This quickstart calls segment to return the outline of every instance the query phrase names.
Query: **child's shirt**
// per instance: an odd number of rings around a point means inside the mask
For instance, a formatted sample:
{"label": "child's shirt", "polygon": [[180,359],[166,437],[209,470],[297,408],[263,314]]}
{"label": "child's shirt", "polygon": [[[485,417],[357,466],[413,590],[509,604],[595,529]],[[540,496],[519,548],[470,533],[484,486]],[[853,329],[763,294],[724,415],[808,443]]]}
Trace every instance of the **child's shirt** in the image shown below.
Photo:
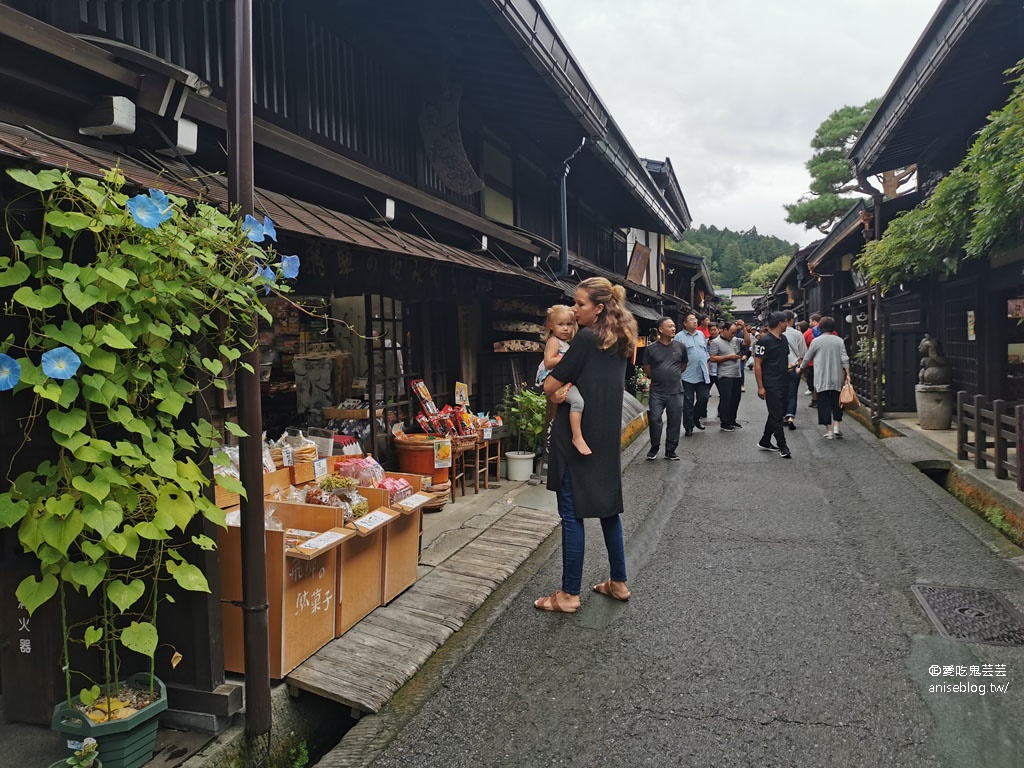
{"label": "child's shirt", "polygon": [[[536,382],[536,386],[542,386],[544,379],[550,374],[550,369],[546,368],[542,357],[542,359],[538,368]],[[563,340],[559,340],[559,358],[568,350],[570,345],[569,342]]]}

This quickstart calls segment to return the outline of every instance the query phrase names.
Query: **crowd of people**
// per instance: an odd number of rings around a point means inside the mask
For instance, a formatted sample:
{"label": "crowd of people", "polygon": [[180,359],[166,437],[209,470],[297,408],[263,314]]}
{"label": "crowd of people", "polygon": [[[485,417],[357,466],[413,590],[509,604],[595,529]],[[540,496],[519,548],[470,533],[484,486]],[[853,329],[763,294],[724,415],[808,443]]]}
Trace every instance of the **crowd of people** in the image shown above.
{"label": "crowd of people", "polygon": [[704,429],[712,387],[718,391],[718,426],[722,432],[735,432],[743,427],[737,420],[738,407],[745,388],[745,370],[752,369],[758,397],[764,401],[768,415],[757,448],[778,452],[782,458],[792,458],[785,432],[797,429],[797,407],[801,381],[806,381],[806,394],[810,395],[825,439],[842,438],[839,393],[849,376],[849,360],[844,341],[836,334],[834,318],[815,314],[800,323],[792,311],[772,312],[760,328],[749,329],[743,320],[712,322],[706,317],[690,311],[681,318],[682,328],[678,332],[673,318],[662,317],[657,324],[657,338],[645,348],[642,367],[651,382],[649,409],[650,446],[646,460],[657,459],[665,432],[664,457],[669,460],[679,460],[676,452],[680,437],[687,438]]}
{"label": "crowd of people", "polygon": [[[533,602],[537,609],[571,614],[580,609],[586,518],[599,518],[609,564],[609,578],[593,586],[593,591],[617,601],[629,600],[622,526],[621,447],[622,390],[627,363],[637,346],[637,323],[626,307],[624,289],[599,276],[582,281],[575,291],[573,307],[558,305],[548,310],[545,355],[536,377],[546,396],[558,406],[549,436],[547,488],[555,492],[562,533],[562,583],[558,590]],[[756,447],[791,459],[785,433],[797,429],[797,404],[801,379],[805,381],[826,439],[842,438],[840,391],[849,377],[849,358],[843,340],[836,334],[834,318],[814,315],[799,324],[793,312],[772,312],[762,328],[748,328],[742,320],[715,323],[691,311],[680,317],[680,328],[670,316],[658,320],[657,334],[643,350],[642,367],[650,381],[648,462],[656,460],[664,445],[664,459],[677,462],[679,442],[707,429],[708,407],[712,388],[718,389],[718,430],[730,434],[743,428],[736,418],[750,369],[758,397],[765,402],[767,417]]]}

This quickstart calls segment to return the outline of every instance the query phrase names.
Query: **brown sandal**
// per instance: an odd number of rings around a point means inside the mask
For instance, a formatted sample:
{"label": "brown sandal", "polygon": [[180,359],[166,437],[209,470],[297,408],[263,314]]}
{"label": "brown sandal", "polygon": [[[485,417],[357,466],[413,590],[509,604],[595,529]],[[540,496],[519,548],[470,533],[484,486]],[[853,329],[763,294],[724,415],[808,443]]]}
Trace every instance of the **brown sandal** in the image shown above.
{"label": "brown sandal", "polygon": [[573,606],[567,600],[573,596],[560,590],[549,596],[542,597],[537,599],[534,604],[536,608],[546,611],[568,613],[576,613],[580,606]]}
{"label": "brown sandal", "polygon": [[[629,600],[631,593],[626,587],[624,582],[617,582],[609,579],[604,582],[598,584],[593,587],[594,591],[620,601],[624,602]],[[620,586],[620,590],[616,590],[616,585]]]}

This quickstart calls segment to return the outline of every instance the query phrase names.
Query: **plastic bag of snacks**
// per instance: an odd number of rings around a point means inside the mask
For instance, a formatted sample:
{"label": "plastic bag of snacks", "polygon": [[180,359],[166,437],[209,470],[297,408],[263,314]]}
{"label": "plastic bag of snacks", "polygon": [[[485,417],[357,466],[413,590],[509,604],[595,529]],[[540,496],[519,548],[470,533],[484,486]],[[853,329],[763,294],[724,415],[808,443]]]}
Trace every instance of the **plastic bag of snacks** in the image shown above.
{"label": "plastic bag of snacks", "polygon": [[378,487],[385,476],[383,468],[373,457],[368,456],[363,458],[346,460],[338,463],[335,469],[335,473],[344,477],[352,477],[356,479],[359,486],[373,488]]}
{"label": "plastic bag of snacks", "polygon": [[394,503],[402,501],[409,497],[413,492],[412,485],[404,478],[385,477],[379,484],[379,488],[388,490],[389,494],[389,503]]}

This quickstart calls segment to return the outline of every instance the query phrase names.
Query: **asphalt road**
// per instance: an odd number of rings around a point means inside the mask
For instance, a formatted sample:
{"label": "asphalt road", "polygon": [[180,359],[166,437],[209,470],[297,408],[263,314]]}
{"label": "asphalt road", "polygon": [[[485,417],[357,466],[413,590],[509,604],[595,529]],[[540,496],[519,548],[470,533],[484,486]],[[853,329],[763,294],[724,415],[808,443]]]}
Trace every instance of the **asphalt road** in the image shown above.
{"label": "asphalt road", "polygon": [[[847,419],[845,440],[824,441],[802,397],[799,430],[789,433],[793,461],[755,448],[765,412],[749,387],[740,410],[741,431],[721,433],[715,424],[680,443],[681,462],[636,460],[624,470],[626,544],[633,598],[625,605],[585,590],[608,575],[598,523],[589,524],[582,611],[572,616],[536,611],[531,600],[560,586],[560,546],[543,547],[518,593],[504,599],[463,658],[422,672],[444,679],[372,765],[381,768],[417,766],[946,766],[953,768],[1024,766],[1024,648],[959,643],[941,638],[909,589],[915,582],[992,589],[1024,609],[1024,575],[961,524],[971,514],[922,474],[895,457],[861,426]],[[930,666],[1006,665],[1000,679],[930,675]],[[1004,693],[932,692],[930,686],[1009,684]]]}

